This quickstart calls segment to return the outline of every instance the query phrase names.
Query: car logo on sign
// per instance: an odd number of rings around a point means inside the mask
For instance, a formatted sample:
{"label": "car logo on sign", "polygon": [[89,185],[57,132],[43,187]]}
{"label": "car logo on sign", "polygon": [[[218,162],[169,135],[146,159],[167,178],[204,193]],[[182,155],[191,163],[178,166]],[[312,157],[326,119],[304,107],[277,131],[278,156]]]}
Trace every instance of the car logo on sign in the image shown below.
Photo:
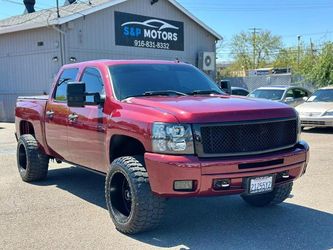
{"label": "car logo on sign", "polygon": [[[121,26],[132,25],[141,25],[147,27],[154,28],[159,30],[168,29],[174,29],[178,30],[179,28],[175,26],[161,20],[153,19],[151,19],[143,22],[139,22],[135,21],[123,23]],[[153,25],[153,23],[157,23],[160,24],[160,27]]]}

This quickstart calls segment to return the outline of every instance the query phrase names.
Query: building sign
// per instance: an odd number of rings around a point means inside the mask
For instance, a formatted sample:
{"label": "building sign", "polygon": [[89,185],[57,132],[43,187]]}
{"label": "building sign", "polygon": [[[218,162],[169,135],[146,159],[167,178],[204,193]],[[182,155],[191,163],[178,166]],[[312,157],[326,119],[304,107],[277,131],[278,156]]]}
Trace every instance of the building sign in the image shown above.
{"label": "building sign", "polygon": [[115,12],[115,39],[116,45],[136,47],[167,50],[173,50],[184,51],[184,23],[180,22],[150,17],[120,12]]}

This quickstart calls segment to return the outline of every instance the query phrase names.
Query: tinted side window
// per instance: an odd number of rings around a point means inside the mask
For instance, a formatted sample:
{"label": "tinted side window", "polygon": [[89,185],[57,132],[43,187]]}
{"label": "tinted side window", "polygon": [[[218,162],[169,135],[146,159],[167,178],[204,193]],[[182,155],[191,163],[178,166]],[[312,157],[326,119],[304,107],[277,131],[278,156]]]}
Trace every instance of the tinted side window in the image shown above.
{"label": "tinted side window", "polygon": [[241,95],[241,94],[240,90],[232,90],[232,95]]}
{"label": "tinted side window", "polygon": [[233,95],[246,96],[249,94],[249,93],[244,90],[238,89],[237,90],[233,90],[232,93]]}
{"label": "tinted side window", "polygon": [[[100,93],[101,95],[104,94],[104,86],[102,78],[99,71],[95,68],[86,68],[82,76],[81,81],[85,83],[86,85],[86,92],[89,93]],[[92,96],[87,96],[86,98],[86,102],[92,102],[94,101],[94,97]]]}
{"label": "tinted side window", "polygon": [[297,98],[302,98],[308,96],[308,94],[304,91],[301,89],[294,89],[294,97]]}
{"label": "tinted side window", "polygon": [[294,98],[294,93],[292,89],[288,90],[288,91],[286,95],[286,99],[287,98],[289,97]]}
{"label": "tinted side window", "polygon": [[65,69],[62,73],[57,83],[58,87],[57,85],[56,91],[54,97],[55,100],[60,101],[66,101],[67,99],[67,83],[70,81],[75,81],[78,71],[78,69],[77,68],[74,68],[70,69]]}
{"label": "tinted side window", "polygon": [[240,90],[240,95],[245,96],[246,96],[250,93],[244,90]]}

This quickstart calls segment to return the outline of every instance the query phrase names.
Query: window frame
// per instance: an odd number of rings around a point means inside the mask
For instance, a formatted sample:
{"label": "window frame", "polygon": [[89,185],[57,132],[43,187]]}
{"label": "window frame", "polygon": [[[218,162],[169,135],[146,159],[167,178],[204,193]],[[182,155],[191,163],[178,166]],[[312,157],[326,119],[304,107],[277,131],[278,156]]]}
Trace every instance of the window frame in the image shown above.
{"label": "window frame", "polygon": [[[80,76],[79,81],[82,82],[82,80],[87,69],[93,69],[97,70],[99,74],[102,81],[104,93],[106,93],[105,85],[105,81],[104,81],[102,72],[101,71],[98,67],[94,66],[87,66],[83,68]],[[98,104],[92,105],[94,104],[87,104],[85,105],[94,106],[98,106]],[[86,85],[87,87],[87,84],[88,83],[84,82]],[[89,101],[88,103],[90,103]]]}
{"label": "window frame", "polygon": [[[72,79],[72,81],[76,81],[76,80],[78,77],[80,70],[78,67],[75,67],[71,68],[64,68],[61,72],[58,79],[57,80],[55,85],[54,90],[52,94],[52,100],[53,102],[62,103],[67,103],[67,97],[66,98],[66,100],[62,101],[63,100],[58,100],[56,99],[56,95],[59,85],[58,87],[59,80],[60,82],[61,77],[66,70],[77,70],[76,74],[75,79]],[[67,89],[66,91],[66,95],[67,95]],[[67,83],[69,82],[67,81],[66,81]]]}

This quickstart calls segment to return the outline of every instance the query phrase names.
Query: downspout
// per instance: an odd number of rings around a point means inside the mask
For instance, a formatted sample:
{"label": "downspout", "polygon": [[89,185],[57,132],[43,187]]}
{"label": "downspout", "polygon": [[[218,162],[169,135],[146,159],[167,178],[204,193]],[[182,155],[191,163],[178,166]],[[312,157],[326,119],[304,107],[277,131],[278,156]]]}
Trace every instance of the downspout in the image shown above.
{"label": "downspout", "polygon": [[60,43],[59,42],[60,54],[60,59],[61,65],[62,67],[65,63],[65,38],[66,34],[65,32],[61,30],[61,25],[59,25],[59,29],[56,25],[53,25],[49,26],[59,33],[59,37]]}

